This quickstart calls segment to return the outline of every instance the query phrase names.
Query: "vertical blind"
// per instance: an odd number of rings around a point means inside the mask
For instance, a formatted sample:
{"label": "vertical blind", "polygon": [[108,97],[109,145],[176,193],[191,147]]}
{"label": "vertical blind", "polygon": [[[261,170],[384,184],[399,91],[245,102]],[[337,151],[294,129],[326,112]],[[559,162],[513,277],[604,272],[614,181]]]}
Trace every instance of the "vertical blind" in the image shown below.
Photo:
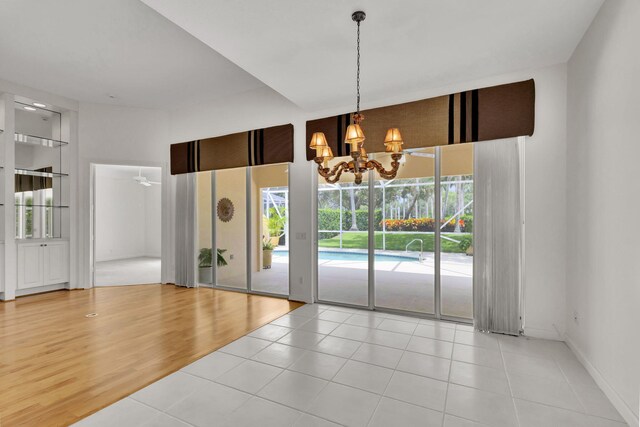
{"label": "vertical blind", "polygon": [[520,302],[522,258],[522,223],[520,173],[520,148],[517,138],[501,141],[492,141],[475,144],[474,157],[474,261],[473,265],[474,325],[478,330],[518,335],[521,329]]}

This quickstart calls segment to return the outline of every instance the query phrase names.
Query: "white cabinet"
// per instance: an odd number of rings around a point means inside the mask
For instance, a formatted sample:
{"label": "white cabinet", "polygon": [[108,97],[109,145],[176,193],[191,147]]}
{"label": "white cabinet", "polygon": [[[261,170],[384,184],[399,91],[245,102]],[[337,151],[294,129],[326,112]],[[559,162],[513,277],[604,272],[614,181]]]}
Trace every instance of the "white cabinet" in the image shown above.
{"label": "white cabinet", "polygon": [[18,243],[17,260],[17,289],[25,289],[57,284],[69,282],[69,257],[68,242],[64,241],[45,241],[41,242]]}
{"label": "white cabinet", "polygon": [[66,241],[46,243],[44,247],[43,260],[43,267],[44,285],[64,283],[69,282],[69,256],[68,245]]}

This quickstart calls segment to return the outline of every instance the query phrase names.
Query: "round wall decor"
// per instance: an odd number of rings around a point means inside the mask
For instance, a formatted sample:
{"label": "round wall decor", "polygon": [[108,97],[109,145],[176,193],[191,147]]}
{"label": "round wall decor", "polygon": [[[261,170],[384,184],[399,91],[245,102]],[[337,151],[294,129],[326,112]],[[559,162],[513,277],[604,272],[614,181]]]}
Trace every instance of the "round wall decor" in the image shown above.
{"label": "round wall decor", "polygon": [[233,203],[230,199],[226,198],[222,198],[218,201],[217,208],[217,214],[220,220],[224,222],[228,222],[232,219],[234,212],[234,207]]}

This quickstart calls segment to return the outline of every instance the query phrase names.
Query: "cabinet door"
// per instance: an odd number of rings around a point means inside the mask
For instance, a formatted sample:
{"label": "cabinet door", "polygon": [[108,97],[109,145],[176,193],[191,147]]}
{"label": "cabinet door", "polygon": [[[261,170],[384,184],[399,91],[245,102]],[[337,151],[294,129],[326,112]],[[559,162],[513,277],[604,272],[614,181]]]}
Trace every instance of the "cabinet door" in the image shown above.
{"label": "cabinet door", "polygon": [[68,246],[67,242],[49,242],[43,247],[44,251],[44,261],[43,263],[44,281],[43,285],[47,285],[64,283],[69,281],[69,267]]}
{"label": "cabinet door", "polygon": [[18,244],[18,248],[17,259],[18,263],[17,274],[17,289],[25,289],[42,286],[43,270],[43,259],[42,255],[43,247],[38,243],[32,244]]}

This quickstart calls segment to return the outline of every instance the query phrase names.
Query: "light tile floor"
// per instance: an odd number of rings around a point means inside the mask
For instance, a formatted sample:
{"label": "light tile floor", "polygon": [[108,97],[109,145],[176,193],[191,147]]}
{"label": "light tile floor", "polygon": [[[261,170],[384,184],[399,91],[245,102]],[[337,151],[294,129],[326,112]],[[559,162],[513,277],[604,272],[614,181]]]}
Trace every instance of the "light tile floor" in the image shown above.
{"label": "light tile floor", "polygon": [[623,420],[566,345],[560,342],[476,333],[470,326],[402,316],[315,304],[304,306],[258,329],[213,353],[79,422],[76,426],[299,426],[483,426],[624,427]]}
{"label": "light tile floor", "polygon": [[161,282],[161,259],[153,257],[139,257],[135,258],[96,262],[95,269],[95,286],[114,286],[144,284],[153,284]]}

